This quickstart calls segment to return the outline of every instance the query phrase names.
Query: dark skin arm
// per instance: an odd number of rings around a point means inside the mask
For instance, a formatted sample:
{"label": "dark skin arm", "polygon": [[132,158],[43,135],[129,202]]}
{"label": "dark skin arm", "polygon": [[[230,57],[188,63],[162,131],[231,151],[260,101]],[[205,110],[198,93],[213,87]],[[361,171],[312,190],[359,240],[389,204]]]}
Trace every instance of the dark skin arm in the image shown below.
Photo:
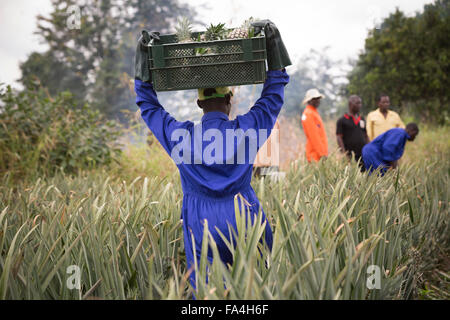
{"label": "dark skin arm", "polygon": [[395,161],[391,162],[390,161],[390,165],[392,169],[396,169],[398,166],[398,160]]}
{"label": "dark skin arm", "polygon": [[344,135],[340,134],[335,135],[337,136],[337,141],[340,151],[344,153],[346,152],[343,140],[343,136]]}
{"label": "dark skin arm", "polygon": [[370,142],[369,139],[367,132],[365,134],[365,143],[368,144]]}

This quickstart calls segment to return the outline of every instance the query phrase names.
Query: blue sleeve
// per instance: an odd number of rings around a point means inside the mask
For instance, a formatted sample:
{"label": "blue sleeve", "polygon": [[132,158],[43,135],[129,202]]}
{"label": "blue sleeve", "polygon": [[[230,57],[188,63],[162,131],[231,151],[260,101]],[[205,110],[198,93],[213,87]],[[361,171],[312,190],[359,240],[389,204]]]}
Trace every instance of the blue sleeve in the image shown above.
{"label": "blue sleeve", "polygon": [[391,162],[400,159],[403,154],[406,141],[407,137],[406,138],[406,133],[404,129],[391,129],[387,136],[386,136],[382,146],[382,157],[385,162]]}
{"label": "blue sleeve", "polygon": [[187,129],[188,127],[193,125],[193,123],[189,121],[184,122],[180,122],[176,120],[162,107],[157,98],[156,92],[154,90],[152,84],[147,83],[139,80],[135,80],[136,103],[139,107],[141,111],[141,116],[149,128],[163,147],[170,155],[173,147],[178,141],[171,141],[171,136],[175,129]]}
{"label": "blue sleeve", "polygon": [[289,77],[285,70],[282,71],[278,70],[267,71],[267,77],[260,97],[252,108],[247,113],[236,118],[239,125],[242,129],[246,130],[250,128],[257,130],[262,129],[268,129],[268,136],[269,136],[284,102],[284,87],[289,81]]}

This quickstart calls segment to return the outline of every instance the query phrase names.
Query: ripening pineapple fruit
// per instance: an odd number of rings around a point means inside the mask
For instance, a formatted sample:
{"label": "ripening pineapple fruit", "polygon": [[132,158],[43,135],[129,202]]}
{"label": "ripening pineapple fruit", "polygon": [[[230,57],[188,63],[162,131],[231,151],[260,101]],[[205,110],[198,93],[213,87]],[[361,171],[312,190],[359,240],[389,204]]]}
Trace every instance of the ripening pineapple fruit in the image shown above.
{"label": "ripening pineapple fruit", "polygon": [[178,20],[178,25],[176,28],[176,37],[178,42],[180,43],[184,43],[191,42],[193,41],[191,37],[192,29],[191,23],[186,17],[182,17],[184,18]]}
{"label": "ripening pineapple fruit", "polygon": [[240,28],[235,28],[227,35],[227,39],[235,39],[244,38],[248,38],[248,30]]}
{"label": "ripening pineapple fruit", "polygon": [[239,28],[236,28],[230,31],[231,32],[227,35],[227,39],[249,38],[252,38],[254,34],[254,29],[251,24],[256,21],[253,17],[251,17],[245,21]]}

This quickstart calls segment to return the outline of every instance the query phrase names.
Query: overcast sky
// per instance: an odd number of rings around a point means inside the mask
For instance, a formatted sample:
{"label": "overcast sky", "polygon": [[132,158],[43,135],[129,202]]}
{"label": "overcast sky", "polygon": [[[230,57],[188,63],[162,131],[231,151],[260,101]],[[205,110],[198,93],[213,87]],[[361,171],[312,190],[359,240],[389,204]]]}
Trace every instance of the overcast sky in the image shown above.
{"label": "overcast sky", "polygon": [[[339,59],[356,58],[358,53],[363,49],[367,30],[387,16],[397,7],[408,15],[414,15],[416,11],[421,11],[424,5],[433,1],[417,0],[304,0],[245,0],[216,1],[208,0],[183,0],[196,8],[199,15],[199,20],[209,23],[225,22],[229,27],[235,27],[251,16],[263,19],[267,18],[273,21],[278,27],[293,61],[313,49],[319,50],[327,46],[331,47],[329,53],[333,59]],[[0,0],[0,82],[11,84],[20,77],[19,62],[23,62],[32,51],[44,51],[46,47],[39,43],[39,37],[33,34],[36,29],[36,18],[37,14],[48,15],[51,11],[51,0]]]}

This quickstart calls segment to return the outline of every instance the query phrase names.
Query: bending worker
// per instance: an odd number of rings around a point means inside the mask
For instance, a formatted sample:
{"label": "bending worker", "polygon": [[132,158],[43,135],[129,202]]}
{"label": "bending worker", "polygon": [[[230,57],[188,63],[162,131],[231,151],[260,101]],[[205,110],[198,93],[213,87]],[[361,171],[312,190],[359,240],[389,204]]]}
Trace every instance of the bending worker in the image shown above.
{"label": "bending worker", "polygon": [[398,128],[391,129],[380,135],[371,142],[363,147],[362,152],[363,162],[370,175],[375,169],[380,169],[381,175],[384,175],[389,168],[395,169],[398,164],[398,160],[400,159],[404,152],[406,141],[413,141],[419,132],[418,126],[414,123],[409,123],[406,127],[406,129]]}
{"label": "bending worker", "polygon": [[[135,91],[137,95],[136,102],[140,109],[142,117],[151,131],[177,165],[180,174],[183,193],[182,213],[184,241],[187,267],[191,272],[190,277],[191,284],[195,289],[194,254],[195,248],[196,260],[200,260],[205,219],[210,232],[216,243],[223,263],[232,265],[232,256],[217,229],[229,240],[231,236],[229,226],[237,232],[234,204],[235,196],[239,194],[244,198],[237,197],[240,209],[249,210],[253,219],[262,209],[255,193],[250,184],[252,175],[252,167],[256,152],[252,155],[251,149],[256,139],[252,132],[266,132],[265,139],[257,135],[257,150],[264,142],[270,134],[284,101],[284,87],[289,81],[289,77],[284,68],[291,63],[276,26],[266,19],[258,24],[260,28],[265,28],[268,68],[267,77],[261,95],[252,108],[246,114],[237,116],[235,120],[229,120],[231,105],[231,91],[226,87],[199,89],[197,103],[204,113],[200,123],[196,125],[190,121],[180,122],[173,118],[161,105],[154,90],[148,67],[147,46],[151,37],[144,31],[137,48],[136,61]],[[266,221],[264,240],[268,248],[272,249],[272,231],[263,210],[262,221]],[[208,261],[212,263],[212,251],[208,250]],[[236,133],[231,142],[227,139],[231,132]],[[184,148],[180,148],[180,143],[184,143]],[[238,132],[243,133],[239,138]]]}
{"label": "bending worker", "polygon": [[311,89],[306,92],[305,98],[302,103],[307,105],[302,115],[302,125],[307,139],[306,148],[306,155],[308,162],[321,160],[320,158],[328,156],[328,145],[327,138],[323,122],[320,115],[317,110],[320,104],[321,100],[324,96],[316,89]]}

